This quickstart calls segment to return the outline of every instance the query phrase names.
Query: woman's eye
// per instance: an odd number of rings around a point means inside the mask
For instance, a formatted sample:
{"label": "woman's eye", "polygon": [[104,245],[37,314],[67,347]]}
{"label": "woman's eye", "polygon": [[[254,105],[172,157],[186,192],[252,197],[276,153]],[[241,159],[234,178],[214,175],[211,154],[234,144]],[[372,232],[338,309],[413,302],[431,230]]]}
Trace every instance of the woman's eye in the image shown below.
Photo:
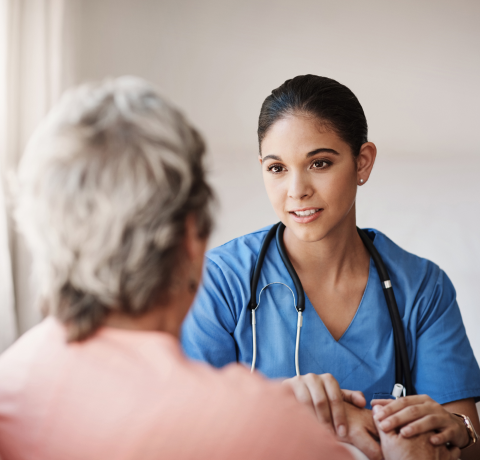
{"label": "woman's eye", "polygon": [[283,171],[285,169],[280,165],[272,165],[267,168],[267,170],[270,172],[275,173],[279,173]]}
{"label": "woman's eye", "polygon": [[327,161],[323,160],[315,160],[312,164],[313,168],[316,169],[324,169],[329,166],[329,163]]}

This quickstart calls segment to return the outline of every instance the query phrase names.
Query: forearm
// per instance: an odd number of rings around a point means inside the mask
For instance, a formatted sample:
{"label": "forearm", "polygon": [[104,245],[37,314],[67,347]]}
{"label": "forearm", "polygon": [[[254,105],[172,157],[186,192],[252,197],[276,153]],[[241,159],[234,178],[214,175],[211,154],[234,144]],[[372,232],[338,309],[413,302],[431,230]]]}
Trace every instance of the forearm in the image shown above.
{"label": "forearm", "polygon": [[[463,414],[469,417],[477,433],[480,433],[480,423],[474,400],[472,398],[453,402],[442,405],[451,413]],[[462,460],[478,460],[480,457],[480,442],[477,442],[476,444],[461,451],[461,456]],[[460,425],[462,429],[466,430],[462,421],[462,419],[456,417],[457,421]]]}
{"label": "forearm", "polygon": [[461,459],[464,460],[478,460],[480,457],[480,447],[478,443],[477,444],[461,451]]}

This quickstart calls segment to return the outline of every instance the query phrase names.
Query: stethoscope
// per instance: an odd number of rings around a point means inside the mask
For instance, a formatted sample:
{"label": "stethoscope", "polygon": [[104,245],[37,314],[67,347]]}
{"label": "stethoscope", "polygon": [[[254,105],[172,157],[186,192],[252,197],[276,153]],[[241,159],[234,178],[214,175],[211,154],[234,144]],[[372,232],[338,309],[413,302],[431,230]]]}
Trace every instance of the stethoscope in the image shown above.
{"label": "stethoscope", "polygon": [[[292,279],[297,295],[297,300],[295,304],[295,296],[292,290],[285,285],[291,292],[296,310],[298,314],[295,353],[295,367],[297,376],[300,376],[299,361],[299,349],[301,328],[303,323],[303,312],[305,308],[305,299],[304,290],[299,278],[287,254],[283,238],[285,227],[280,221],[269,230],[264,240],[259,253],[251,280],[251,299],[248,307],[252,313],[252,321],[253,353],[251,371],[255,370],[257,352],[256,333],[256,311],[259,307],[263,291],[268,287],[274,284],[285,284],[279,282],[269,283],[260,291],[257,304],[256,297],[257,287],[265,256],[271,241],[275,236],[278,250],[288,272]],[[416,394],[412,381],[404,330],[389,275],[384,263],[378,251],[366,233],[357,227],[357,231],[368,251],[373,259],[379,275],[389,312],[393,329],[395,352],[395,387],[403,387],[404,394],[411,395]]]}

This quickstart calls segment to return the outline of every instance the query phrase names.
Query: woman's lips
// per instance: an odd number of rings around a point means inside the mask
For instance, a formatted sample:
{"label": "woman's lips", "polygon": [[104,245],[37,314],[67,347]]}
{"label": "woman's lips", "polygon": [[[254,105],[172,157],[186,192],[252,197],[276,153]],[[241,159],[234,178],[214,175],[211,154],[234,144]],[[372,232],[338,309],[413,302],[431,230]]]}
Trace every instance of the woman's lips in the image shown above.
{"label": "woman's lips", "polygon": [[300,216],[298,215],[294,212],[289,212],[295,222],[300,223],[309,223],[315,220],[320,216],[323,211],[323,208],[318,208],[320,209],[316,209],[314,213],[307,216]]}

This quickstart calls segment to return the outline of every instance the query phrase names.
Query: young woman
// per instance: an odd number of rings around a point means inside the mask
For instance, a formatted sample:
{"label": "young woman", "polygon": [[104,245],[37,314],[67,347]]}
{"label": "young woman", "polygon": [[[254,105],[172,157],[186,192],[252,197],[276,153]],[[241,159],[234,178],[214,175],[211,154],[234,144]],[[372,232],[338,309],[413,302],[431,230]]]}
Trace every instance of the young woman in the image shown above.
{"label": "young woman", "polygon": [[[348,88],[329,78],[307,75],[287,81],[266,98],[260,112],[258,132],[260,151],[259,159],[268,196],[285,229],[279,244],[272,241],[267,250],[253,301],[260,304],[256,311],[256,368],[270,378],[287,378],[299,398],[313,406],[319,418],[330,423],[340,437],[354,436],[353,442],[373,459],[380,455],[374,441],[367,435],[375,432],[371,413],[342,402],[340,388],[362,391],[368,401],[391,393],[395,383],[396,365],[393,329],[378,270],[356,228],[355,203],[357,188],[368,181],[376,156],[376,146],[367,139],[367,122],[359,101]],[[389,273],[403,327],[414,395],[385,405],[375,416],[385,431],[402,427],[404,437],[431,430],[437,431],[431,443],[449,443],[463,449],[462,459],[480,458],[479,444],[469,447],[476,439],[466,415],[478,431],[479,423],[474,400],[480,396],[480,371],[465,332],[452,284],[444,272],[433,263],[406,252],[377,230],[369,229],[365,233],[378,251]],[[183,328],[183,347],[190,357],[206,361],[218,367],[237,360],[249,366],[254,359],[252,342],[251,279],[258,256],[270,227],[236,239],[208,253],[202,287]],[[298,293],[279,251],[281,241],[304,289],[305,303],[299,348],[298,368],[303,377],[296,377],[295,358],[298,314],[294,306]],[[349,399],[358,406],[366,404],[359,395],[349,393]]]}

